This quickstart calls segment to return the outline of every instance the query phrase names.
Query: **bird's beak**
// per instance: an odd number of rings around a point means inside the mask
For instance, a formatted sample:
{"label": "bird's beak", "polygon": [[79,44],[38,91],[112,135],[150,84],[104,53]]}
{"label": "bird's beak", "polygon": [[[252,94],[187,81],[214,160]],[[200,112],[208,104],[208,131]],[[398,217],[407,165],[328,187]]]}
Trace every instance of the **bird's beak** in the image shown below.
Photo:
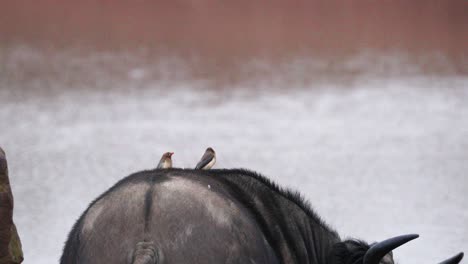
{"label": "bird's beak", "polygon": [[175,152],[169,152],[169,157],[171,157],[174,153]]}

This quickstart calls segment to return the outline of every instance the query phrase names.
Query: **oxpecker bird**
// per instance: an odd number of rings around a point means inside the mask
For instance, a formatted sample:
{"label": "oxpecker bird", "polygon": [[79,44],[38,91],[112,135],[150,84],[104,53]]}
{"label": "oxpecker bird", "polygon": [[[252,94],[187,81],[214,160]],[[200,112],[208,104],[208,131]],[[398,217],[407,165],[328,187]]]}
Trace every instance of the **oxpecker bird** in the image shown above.
{"label": "oxpecker bird", "polygon": [[172,161],[171,156],[175,153],[171,152],[167,152],[162,155],[162,156],[157,167],[159,169],[163,169],[172,168]]}
{"label": "oxpecker bird", "polygon": [[207,170],[212,168],[216,162],[216,154],[214,150],[210,147],[208,148],[207,148],[204,154],[201,159],[196,166],[195,169],[203,169]]}

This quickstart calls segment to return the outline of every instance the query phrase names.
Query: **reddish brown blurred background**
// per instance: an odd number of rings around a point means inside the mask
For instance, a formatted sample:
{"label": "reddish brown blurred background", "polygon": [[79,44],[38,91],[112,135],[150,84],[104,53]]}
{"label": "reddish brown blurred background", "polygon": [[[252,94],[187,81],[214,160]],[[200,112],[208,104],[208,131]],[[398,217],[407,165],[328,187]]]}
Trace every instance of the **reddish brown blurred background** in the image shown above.
{"label": "reddish brown blurred background", "polygon": [[1,1],[0,16],[0,42],[8,46],[24,43],[55,49],[71,47],[90,48],[94,50],[130,50],[143,47],[157,53],[172,52],[183,55],[199,55],[207,59],[230,61],[253,57],[280,59],[302,56],[348,56],[364,50],[380,52],[404,52],[416,57],[435,53],[445,55],[456,67],[458,71],[465,72],[468,44],[468,2],[464,0],[433,0],[413,1],[401,0],[387,1],[366,0],[356,1],[321,0],[272,0],[264,1],[242,0],[229,1],[209,0],[134,1],[122,0],[41,0],[37,1],[19,0]]}

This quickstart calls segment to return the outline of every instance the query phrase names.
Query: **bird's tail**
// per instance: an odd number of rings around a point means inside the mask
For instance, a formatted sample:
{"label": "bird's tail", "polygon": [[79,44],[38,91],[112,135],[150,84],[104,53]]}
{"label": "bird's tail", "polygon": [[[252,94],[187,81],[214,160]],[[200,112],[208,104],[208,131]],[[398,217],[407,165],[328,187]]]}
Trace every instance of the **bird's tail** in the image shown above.
{"label": "bird's tail", "polygon": [[131,264],[160,264],[160,255],[158,251],[155,247],[153,242],[138,242],[136,245],[133,255]]}

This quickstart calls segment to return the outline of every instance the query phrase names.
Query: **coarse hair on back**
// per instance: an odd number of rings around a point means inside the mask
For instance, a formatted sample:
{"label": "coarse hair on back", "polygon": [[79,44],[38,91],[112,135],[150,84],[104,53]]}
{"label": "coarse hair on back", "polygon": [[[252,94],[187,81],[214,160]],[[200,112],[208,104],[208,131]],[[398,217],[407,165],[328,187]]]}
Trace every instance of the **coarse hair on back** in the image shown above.
{"label": "coarse hair on back", "polygon": [[[233,180],[239,183],[248,187],[252,187],[259,182],[269,189],[291,202],[297,206],[304,211],[307,216],[317,224],[327,229],[336,233],[326,222],[322,220],[320,216],[314,211],[309,201],[298,191],[283,187],[280,186],[276,183],[265,176],[257,172],[246,169],[216,169],[204,171],[207,173],[212,173],[222,177],[223,176],[232,178],[240,180]],[[239,182],[242,178],[243,182]],[[245,176],[241,177],[238,176]]]}

